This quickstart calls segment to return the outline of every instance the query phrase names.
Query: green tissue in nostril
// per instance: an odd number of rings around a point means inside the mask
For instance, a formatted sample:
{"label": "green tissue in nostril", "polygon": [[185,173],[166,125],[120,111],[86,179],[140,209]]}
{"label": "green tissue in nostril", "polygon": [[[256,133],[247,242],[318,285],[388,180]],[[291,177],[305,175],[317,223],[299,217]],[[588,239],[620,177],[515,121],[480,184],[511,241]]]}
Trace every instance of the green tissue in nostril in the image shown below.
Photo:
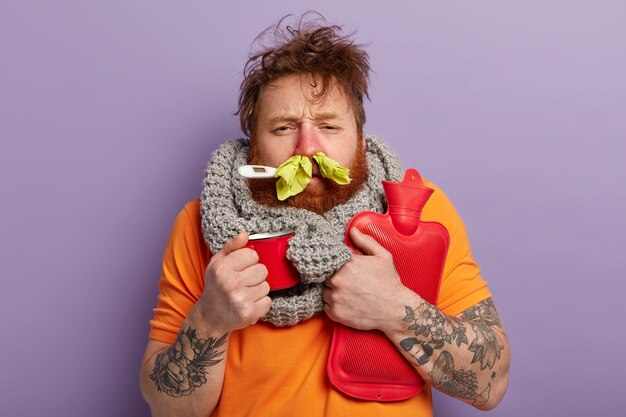
{"label": "green tissue in nostril", "polygon": [[320,168],[321,173],[323,177],[328,178],[334,181],[338,184],[343,185],[349,184],[351,180],[349,176],[349,169],[341,166],[335,161],[327,156],[322,152],[317,152],[313,157],[317,162]]}
{"label": "green tissue in nostril", "polygon": [[277,196],[280,201],[284,200],[303,191],[306,186],[312,177],[312,164],[308,157],[301,155],[296,155],[283,162],[277,169],[274,176],[280,179],[276,183]]}
{"label": "green tissue in nostril", "polygon": [[[279,179],[276,183],[276,187],[278,199],[282,201],[303,191],[312,177],[312,164],[308,157],[301,155],[295,155],[284,162],[278,167],[274,176]],[[322,152],[318,152],[313,157],[319,165],[322,176],[330,179],[341,185],[350,184],[349,169],[341,166],[335,161],[328,157]]]}

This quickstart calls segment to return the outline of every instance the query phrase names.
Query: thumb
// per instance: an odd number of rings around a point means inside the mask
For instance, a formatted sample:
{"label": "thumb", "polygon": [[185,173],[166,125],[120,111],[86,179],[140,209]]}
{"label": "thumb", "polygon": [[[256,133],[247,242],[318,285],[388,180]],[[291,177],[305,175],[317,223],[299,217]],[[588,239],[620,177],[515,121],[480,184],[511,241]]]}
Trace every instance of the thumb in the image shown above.
{"label": "thumb", "polygon": [[376,256],[379,255],[385,255],[389,252],[382,246],[372,237],[362,232],[355,227],[350,228],[350,238],[354,245],[362,251],[366,255]]}
{"label": "thumb", "polygon": [[248,242],[249,236],[246,231],[242,231],[236,236],[225,244],[220,252],[225,256],[235,251],[244,247]]}

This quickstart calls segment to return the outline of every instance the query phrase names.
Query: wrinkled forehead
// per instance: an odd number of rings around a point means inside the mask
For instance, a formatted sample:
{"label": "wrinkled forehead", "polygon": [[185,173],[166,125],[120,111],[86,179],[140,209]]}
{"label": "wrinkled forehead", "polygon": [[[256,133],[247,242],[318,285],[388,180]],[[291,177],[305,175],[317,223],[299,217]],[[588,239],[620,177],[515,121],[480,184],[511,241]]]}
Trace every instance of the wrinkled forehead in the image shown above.
{"label": "wrinkled forehead", "polygon": [[267,117],[270,112],[274,117],[276,113],[294,112],[299,107],[305,106],[316,112],[327,113],[331,112],[348,117],[354,117],[352,106],[340,84],[331,78],[325,84],[322,77],[308,74],[294,74],[283,76],[269,83],[262,89],[257,106],[257,111]]}

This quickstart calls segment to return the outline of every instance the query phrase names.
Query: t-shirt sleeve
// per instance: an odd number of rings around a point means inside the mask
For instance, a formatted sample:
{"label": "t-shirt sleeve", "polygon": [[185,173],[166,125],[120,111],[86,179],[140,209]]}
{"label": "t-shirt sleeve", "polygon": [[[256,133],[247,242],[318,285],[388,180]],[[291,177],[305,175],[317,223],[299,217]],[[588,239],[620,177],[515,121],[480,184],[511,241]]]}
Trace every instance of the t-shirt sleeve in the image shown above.
{"label": "t-shirt sleeve", "polygon": [[431,182],[424,180],[425,185],[435,190],[425,206],[422,215],[422,221],[437,221],[445,226],[450,236],[450,244],[444,268],[437,306],[446,315],[456,316],[477,303],[489,298],[491,294],[485,281],[482,277],[480,268],[473,258],[466,229],[463,221],[447,196],[441,189]]}
{"label": "t-shirt sleeve", "polygon": [[199,215],[199,200],[192,200],[178,214],[176,218],[164,251],[157,306],[153,309],[154,315],[150,323],[150,339],[170,344],[174,342],[184,320],[201,295],[204,287],[204,271],[206,267],[209,254],[201,233]]}

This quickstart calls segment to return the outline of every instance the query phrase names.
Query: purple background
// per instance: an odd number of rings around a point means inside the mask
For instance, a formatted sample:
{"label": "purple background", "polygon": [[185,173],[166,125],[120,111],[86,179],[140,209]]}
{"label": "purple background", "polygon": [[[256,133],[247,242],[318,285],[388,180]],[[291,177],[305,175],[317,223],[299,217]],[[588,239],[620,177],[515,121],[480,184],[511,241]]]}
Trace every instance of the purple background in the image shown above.
{"label": "purple background", "polygon": [[[432,2],[307,1],[294,8],[290,1],[232,2],[217,7],[206,1],[1,1],[0,6],[0,221],[2,281],[1,292],[0,414],[4,416],[149,416],[139,390],[138,371],[156,298],[162,252],[175,216],[187,201],[199,196],[203,170],[210,154],[222,140],[241,136],[234,113],[242,68],[251,42],[260,31],[283,15],[313,8],[356,33],[359,42],[368,44],[374,71],[366,130],[383,136],[398,150],[406,167],[415,167],[445,190],[465,220],[475,254],[507,326],[513,353],[510,389],[493,416],[625,416],[626,352],[623,252],[626,204],[626,45],[626,4],[620,1]],[[482,414],[461,403],[436,394],[437,416],[469,416]]]}

